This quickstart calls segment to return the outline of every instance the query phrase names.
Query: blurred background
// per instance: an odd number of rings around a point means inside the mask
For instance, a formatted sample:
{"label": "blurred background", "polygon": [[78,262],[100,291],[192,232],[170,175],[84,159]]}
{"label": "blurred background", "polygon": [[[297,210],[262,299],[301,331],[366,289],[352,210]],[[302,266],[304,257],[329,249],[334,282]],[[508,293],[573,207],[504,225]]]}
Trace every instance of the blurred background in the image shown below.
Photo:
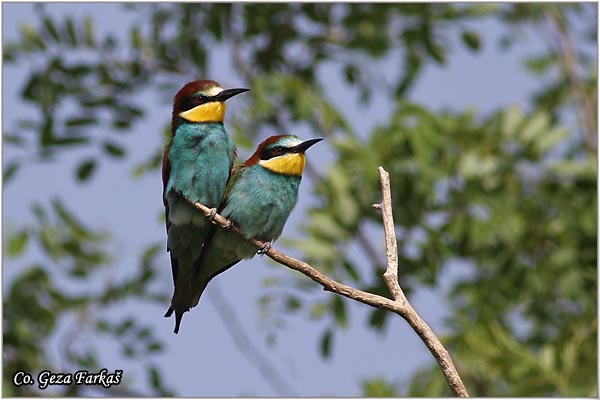
{"label": "blurred background", "polygon": [[[179,335],[172,334],[173,321],[162,317],[172,293],[171,269],[166,249],[160,168],[162,147],[168,135],[173,95],[185,82],[203,78],[217,79],[224,87],[247,87],[253,90],[230,101],[226,121],[243,162],[267,136],[283,132],[326,139],[310,151],[297,205],[276,247],[348,285],[389,297],[381,276],[386,264],[381,217],[370,205],[381,200],[377,168],[381,164],[390,172],[400,259],[399,279],[411,302],[447,346],[471,396],[597,396],[597,4],[440,4],[236,4],[2,3],[3,253],[3,396],[314,396],[447,396],[451,394],[433,357],[402,318],[326,292],[307,278],[261,256],[243,262],[212,281],[200,304],[187,315]],[[41,392],[36,385],[16,387],[12,384],[14,372],[97,370],[124,370],[122,384],[112,387],[54,386]]]}

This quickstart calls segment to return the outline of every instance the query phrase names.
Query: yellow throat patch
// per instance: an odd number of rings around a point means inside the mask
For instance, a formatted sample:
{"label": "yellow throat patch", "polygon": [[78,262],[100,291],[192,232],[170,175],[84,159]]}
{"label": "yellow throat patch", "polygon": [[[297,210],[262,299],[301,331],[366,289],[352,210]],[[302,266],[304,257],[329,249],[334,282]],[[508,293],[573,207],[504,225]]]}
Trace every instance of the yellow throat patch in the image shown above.
{"label": "yellow throat patch", "polygon": [[265,160],[260,160],[259,164],[265,168],[279,174],[297,176],[301,177],[305,164],[306,158],[303,153],[289,153],[284,155]]}
{"label": "yellow throat patch", "polygon": [[226,108],[226,102],[210,102],[208,103],[202,104],[184,112],[180,112],[179,116],[191,122],[223,122]]}

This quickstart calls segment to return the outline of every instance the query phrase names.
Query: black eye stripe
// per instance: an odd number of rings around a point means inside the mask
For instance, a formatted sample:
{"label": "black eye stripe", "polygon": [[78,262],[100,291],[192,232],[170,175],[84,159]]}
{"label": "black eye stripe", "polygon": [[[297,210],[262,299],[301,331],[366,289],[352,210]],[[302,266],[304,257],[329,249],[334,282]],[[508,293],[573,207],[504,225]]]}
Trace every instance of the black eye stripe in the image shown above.
{"label": "black eye stripe", "polygon": [[276,147],[266,148],[262,149],[261,153],[260,154],[260,159],[263,160],[267,160],[277,156],[279,156],[287,153],[292,149],[281,146],[274,146]]}
{"label": "black eye stripe", "polygon": [[189,110],[201,104],[203,104],[211,101],[213,97],[207,96],[190,96],[192,97],[183,98],[181,101],[180,106],[180,110],[181,112]]}

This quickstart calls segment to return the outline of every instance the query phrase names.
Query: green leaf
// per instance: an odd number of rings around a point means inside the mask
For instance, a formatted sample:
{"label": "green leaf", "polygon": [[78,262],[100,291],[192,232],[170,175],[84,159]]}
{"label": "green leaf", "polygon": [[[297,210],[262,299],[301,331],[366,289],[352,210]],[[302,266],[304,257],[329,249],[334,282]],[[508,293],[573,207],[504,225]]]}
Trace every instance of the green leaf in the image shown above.
{"label": "green leaf", "polygon": [[321,337],[320,344],[320,348],[321,354],[325,359],[330,358],[331,354],[331,348],[333,337],[334,331],[330,328],[329,327]]}
{"label": "green leaf", "polygon": [[132,47],[137,50],[140,50],[142,45],[142,39],[139,28],[138,26],[133,26],[130,30],[130,42]]}
{"label": "green leaf", "polygon": [[343,268],[354,282],[358,282],[360,281],[360,277],[356,269],[352,263],[346,260],[345,259],[342,263]]}
{"label": "green leaf", "polygon": [[106,141],[104,144],[104,149],[107,154],[113,157],[117,158],[121,158],[125,156],[126,152],[120,145],[113,142]]}
{"label": "green leaf", "polygon": [[71,17],[67,17],[64,28],[68,37],[71,46],[76,47],[78,43],[76,31],[75,24],[72,18]]}
{"label": "green leaf", "polygon": [[398,395],[396,388],[392,385],[388,384],[384,379],[378,378],[379,379],[363,380],[362,383],[362,395],[365,397],[397,397]]}
{"label": "green leaf", "polygon": [[17,234],[10,237],[8,244],[8,253],[10,257],[15,257],[21,254],[25,249],[28,242],[29,236],[27,231],[23,230]]}
{"label": "green leaf", "polygon": [[136,352],[135,348],[131,345],[129,344],[125,344],[122,349],[125,356],[131,358],[135,356]]}
{"label": "green leaf", "polygon": [[312,306],[309,313],[309,317],[312,319],[318,319],[323,317],[327,311],[327,305],[322,302],[318,302]]}
{"label": "green leaf", "polygon": [[158,389],[161,387],[160,378],[160,374],[157,368],[153,366],[148,368],[148,372],[150,376],[150,378],[151,384],[153,388]]}
{"label": "green leaf", "polygon": [[92,125],[97,123],[97,119],[94,117],[76,117],[74,118],[70,118],[65,121],[65,125],[68,127],[75,127],[88,125]]}
{"label": "green leaf", "polygon": [[45,50],[46,46],[39,34],[32,25],[27,24],[23,24],[21,27],[21,33],[29,44],[36,47],[41,50]]}
{"label": "green leaf", "polygon": [[534,141],[541,135],[542,135],[548,131],[549,118],[547,114],[543,112],[537,112],[531,117],[525,120],[525,123],[520,133],[519,132],[519,137],[526,143],[530,143]]}
{"label": "green leaf", "polygon": [[565,128],[557,128],[545,133],[538,138],[534,144],[537,150],[542,154],[555,148],[558,144],[563,142],[565,140],[570,136],[570,132]]}
{"label": "green leaf", "polygon": [[62,138],[52,138],[48,145],[55,146],[74,146],[88,143],[90,138],[86,137],[64,137]]}
{"label": "green leaf", "polygon": [[553,52],[539,56],[526,58],[524,62],[526,67],[532,72],[536,74],[543,74],[548,71],[549,68],[553,66],[559,66],[561,61],[560,56],[556,53]]}
{"label": "green leaf", "polygon": [[470,50],[476,51],[480,49],[481,45],[481,41],[479,36],[476,32],[472,31],[463,31],[462,35],[462,39],[463,41]]}
{"label": "green leaf", "polygon": [[288,296],[286,300],[286,309],[290,312],[294,312],[299,310],[302,306],[302,301],[300,298],[293,296]]}
{"label": "green leaf", "polygon": [[544,345],[541,350],[539,357],[541,366],[543,370],[550,372],[556,368],[555,363],[556,358],[555,355],[555,347],[548,345]]}
{"label": "green leaf", "polygon": [[84,161],[79,164],[76,175],[78,180],[82,182],[87,181],[91,176],[95,170],[97,165],[96,160],[92,159],[91,159]]}
{"label": "green leaf", "polygon": [[95,42],[94,33],[93,23],[90,17],[86,16],[84,20],[84,33],[86,46],[90,47],[94,47],[95,46]]}
{"label": "green leaf", "polygon": [[159,397],[174,397],[174,393],[166,388],[163,384],[160,371],[157,367],[151,364],[146,369],[148,374],[151,386]]}
{"label": "green leaf", "polygon": [[468,178],[487,176],[491,175],[497,167],[497,158],[491,155],[484,155],[478,154],[472,151],[462,155],[458,169],[461,175]]}
{"label": "green leaf", "polygon": [[369,325],[376,329],[377,331],[382,332],[385,325],[387,314],[386,310],[381,309],[372,310],[369,319]]}
{"label": "green leaf", "polygon": [[152,342],[147,346],[147,350],[149,353],[161,351],[163,347],[161,343],[159,342]]}
{"label": "green leaf", "polygon": [[138,341],[139,340],[145,339],[151,337],[152,333],[151,329],[147,327],[140,330],[137,334]]}
{"label": "green leaf", "polygon": [[343,300],[341,296],[333,296],[332,302],[331,306],[332,306],[333,313],[335,320],[341,328],[348,328],[348,315],[346,312],[346,305]]}
{"label": "green leaf", "polygon": [[428,52],[432,57],[438,64],[445,64],[446,62],[446,57],[444,48],[436,43],[432,40],[426,40],[425,45],[427,46],[425,46]]}
{"label": "green leaf", "polygon": [[11,162],[4,168],[3,173],[3,178],[2,176],[3,182],[3,184],[6,188],[6,185],[14,176],[16,172],[20,166],[19,163],[15,162]]}
{"label": "green leaf", "polygon": [[134,319],[130,317],[125,319],[115,328],[115,334],[119,336],[123,335],[134,327],[135,323]]}
{"label": "green leaf", "polygon": [[518,127],[521,123],[523,119],[523,111],[517,104],[505,110],[502,115],[501,130],[502,134],[507,137],[511,136],[515,136],[518,132]]}
{"label": "green leaf", "polygon": [[96,323],[96,327],[99,332],[101,332],[106,333],[111,331],[111,327],[110,325],[107,321],[103,320],[98,320]]}
{"label": "green leaf", "polygon": [[351,64],[348,64],[344,66],[344,74],[345,78],[348,83],[353,84],[356,82],[358,74],[359,74],[359,70],[355,65]]}
{"label": "green leaf", "polygon": [[132,123],[128,120],[124,119],[115,119],[112,124],[113,127],[118,130],[127,130],[130,128],[131,124]]}
{"label": "green leaf", "polygon": [[46,31],[52,38],[55,42],[59,43],[60,41],[60,37],[55,25],[49,17],[44,17],[43,20],[44,27]]}

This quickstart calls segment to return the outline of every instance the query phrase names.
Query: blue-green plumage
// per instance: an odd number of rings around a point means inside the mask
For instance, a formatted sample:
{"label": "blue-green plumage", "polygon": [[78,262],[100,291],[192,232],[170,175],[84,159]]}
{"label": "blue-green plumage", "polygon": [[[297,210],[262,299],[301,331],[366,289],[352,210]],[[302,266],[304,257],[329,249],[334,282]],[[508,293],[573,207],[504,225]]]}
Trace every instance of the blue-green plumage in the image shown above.
{"label": "blue-green plumage", "polygon": [[[304,150],[321,139],[304,142],[292,135],[282,135],[267,139],[258,149],[254,156],[244,164],[234,169],[228,185],[224,200],[220,207],[219,214],[233,222],[243,233],[246,238],[256,238],[270,242],[276,240],[281,234],[286,222],[298,199],[298,190],[304,165]],[[198,267],[197,277],[193,280],[194,284],[195,299],[196,303],[210,280],[215,276],[223,272],[244,258],[252,258],[257,250],[255,246],[236,233],[228,230],[215,228],[203,249]]]}
{"label": "blue-green plumage", "polygon": [[170,253],[174,285],[174,292],[169,309],[164,317],[169,317],[174,311],[176,315],[175,333],[178,332],[182,315],[195,305],[193,284],[194,272],[197,268],[203,244],[212,228],[210,223],[203,214],[194,208],[189,202],[199,202],[211,208],[217,208],[222,201],[236,154],[235,146],[222,121],[225,107],[223,102],[229,97],[247,90],[233,89],[224,92],[215,81],[198,81],[187,84],[176,94],[173,112],[173,135],[165,151],[163,166],[164,197],[168,238],[167,249]]}
{"label": "blue-green plumage", "polygon": [[249,167],[244,166],[239,169],[232,178],[232,184],[227,194],[221,214],[236,224],[244,233],[247,238],[256,238],[266,241],[277,239],[281,234],[287,219],[297,202],[299,185],[301,180],[300,176],[283,175],[267,169],[258,163]]}
{"label": "blue-green plumage", "polygon": [[191,201],[198,201],[210,207],[218,207],[222,200],[235,156],[235,146],[223,123],[191,123],[183,121],[178,127],[169,149],[168,156],[171,165],[169,178],[166,189],[166,198],[170,205],[181,203],[182,207],[175,210],[170,206],[169,215],[171,223],[187,223],[192,222],[196,224],[207,225],[204,216],[188,204],[179,194]]}
{"label": "blue-green plumage", "polygon": [[194,208],[186,199],[199,202],[211,208],[217,208],[223,197],[231,168],[235,155],[235,146],[222,123],[187,123],[183,122],[178,128],[169,151],[169,159],[171,163],[170,175],[166,190],[166,199],[169,205],[169,228],[167,245],[175,268],[173,272],[175,288],[170,308],[178,314],[182,314],[194,306],[191,282],[195,263],[199,257],[202,246],[210,229],[210,223],[203,214]]}

